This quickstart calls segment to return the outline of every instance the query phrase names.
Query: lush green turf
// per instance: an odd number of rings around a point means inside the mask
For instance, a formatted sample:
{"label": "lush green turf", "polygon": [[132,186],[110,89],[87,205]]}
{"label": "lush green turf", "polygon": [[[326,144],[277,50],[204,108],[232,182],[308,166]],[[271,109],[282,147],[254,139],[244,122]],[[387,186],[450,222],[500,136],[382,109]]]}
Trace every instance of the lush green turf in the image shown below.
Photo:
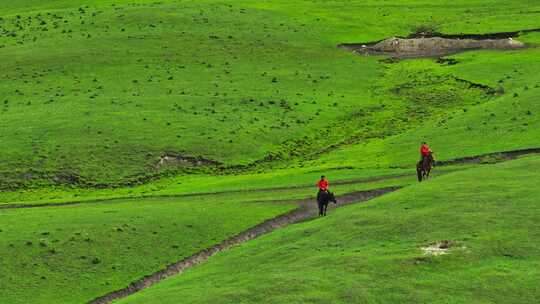
{"label": "lush green turf", "polygon": [[[206,199],[206,195],[211,194],[210,199],[229,200],[267,200],[300,199],[314,196],[317,192],[315,181],[320,177],[320,172],[311,171],[283,170],[274,174],[270,173],[232,176],[227,177],[219,176],[186,176],[179,178],[162,179],[154,182],[135,187],[106,189],[97,189],[62,187],[44,187],[5,192],[0,193],[0,207],[4,205],[23,204],[33,205],[131,198],[142,198],[160,196],[166,196],[175,197],[180,200]],[[326,170],[330,177],[331,190],[339,195],[354,191],[367,190],[393,186],[404,186],[416,182],[416,173],[411,168],[390,170],[356,170],[352,169],[336,170]],[[469,169],[477,164],[438,167],[432,171],[432,176]],[[368,179],[367,171],[372,173]],[[386,174],[394,172],[394,175],[384,175]]]}
{"label": "lush green turf", "polygon": [[[16,32],[16,37],[2,37],[1,57],[6,71],[2,78],[3,119],[7,128],[5,132],[11,142],[2,157],[3,172],[16,181],[20,179],[19,172],[34,171],[34,178],[54,176],[59,171],[69,174],[80,174],[85,180],[109,182],[149,170],[164,151],[173,151],[195,156],[200,155],[231,164],[248,163],[262,158],[285,142],[305,136],[316,138],[316,129],[323,129],[333,120],[350,109],[359,96],[348,92],[359,83],[368,83],[370,75],[376,73],[377,59],[361,62],[351,55],[331,48],[318,46],[317,37],[305,26],[291,24],[285,32],[279,23],[291,21],[286,17],[255,9],[244,10],[224,4],[198,2],[133,5],[84,9],[70,8],[39,17],[36,12],[25,14],[19,22],[16,16],[5,16],[3,27]],[[346,66],[373,72],[352,76],[345,70],[335,66],[336,61]]]}
{"label": "lush green turf", "polygon": [[[424,75],[437,75],[443,79],[447,77],[455,77],[468,80],[474,83],[484,84],[496,90],[505,90],[504,94],[486,102],[475,105],[461,105],[458,109],[436,116],[433,120],[428,120],[422,128],[413,129],[398,135],[384,139],[377,139],[365,144],[349,146],[321,158],[317,163],[344,166],[352,164],[359,167],[376,165],[385,166],[401,166],[413,163],[416,156],[413,152],[419,140],[424,139],[431,143],[438,159],[450,159],[468,155],[477,155],[498,151],[537,147],[540,139],[540,105],[537,101],[540,96],[540,66],[532,62],[540,55],[540,49],[532,48],[521,52],[470,52],[452,56],[459,63],[451,66],[441,66],[433,60],[422,60],[406,61],[390,66],[388,74],[398,73],[407,75],[405,82],[410,79],[414,82],[425,81],[418,74],[419,70]],[[535,33],[524,36],[523,40],[534,45],[540,44],[540,35]],[[431,89],[425,94],[437,94],[436,90]],[[422,96],[420,92],[415,92],[414,97]],[[362,159],[357,158],[359,154],[364,155]],[[474,103],[479,103],[480,99],[475,99]]]}
{"label": "lush green turf", "polygon": [[[458,55],[462,62],[452,67],[441,66],[432,60],[408,61],[393,65],[379,62],[379,58],[357,56],[335,47],[336,43],[375,40],[394,35],[404,35],[423,25],[446,33],[500,31],[540,27],[538,5],[525,1],[423,1],[413,0],[388,2],[298,1],[233,2],[199,1],[85,1],[19,1],[0,8],[0,57],[3,73],[0,84],[3,149],[0,158],[3,187],[12,187],[70,182],[111,183],[131,180],[136,176],[157,174],[154,165],[165,151],[210,158],[228,165],[246,164],[263,159],[274,159],[264,168],[290,166],[299,162],[316,169],[336,167],[336,163],[347,163],[359,168],[376,168],[407,164],[414,158],[420,137],[432,140],[443,158],[503,148],[528,147],[535,142],[537,81],[536,50],[509,53],[477,52]],[[512,127],[497,146],[480,131],[485,121],[476,119],[487,106],[500,112],[517,99],[532,113],[525,132],[521,121],[504,122]],[[484,90],[472,88],[457,78],[493,85],[506,76],[513,79],[502,84],[507,92],[503,97],[489,97]],[[303,163],[337,147],[342,149],[313,163]],[[530,88],[516,99],[511,96],[526,85]],[[458,143],[465,138],[473,138],[474,145]],[[434,127],[441,119],[448,120],[446,126]],[[463,109],[469,109],[466,116],[455,112]],[[473,131],[462,130],[465,122]]]}
{"label": "lush green turf", "polygon": [[[333,212],[329,217],[288,227],[214,257],[207,263],[124,300],[118,303],[288,303],[533,303],[540,295],[536,284],[540,278],[539,219],[540,173],[529,168],[540,166],[540,157],[533,157],[450,174],[432,181],[407,188],[365,204],[346,207]],[[448,254],[439,256],[426,256],[420,248],[441,240],[451,240],[456,242]]]}
{"label": "lush green turf", "polygon": [[293,205],[283,205],[235,202],[231,199],[225,202],[210,198],[203,198],[193,201],[160,198],[156,199],[118,201],[98,204],[30,209],[0,210],[0,289],[2,293],[0,303],[82,303],[113,290],[127,286],[131,282],[222,241],[265,220],[292,209]]}
{"label": "lush green turf", "polygon": [[[0,192],[0,204],[58,202],[100,199],[162,195],[178,195],[198,193],[208,193],[267,189],[289,187],[298,187],[305,188],[304,191],[316,191],[315,184],[320,176],[320,171],[291,169],[293,170],[282,170],[275,172],[230,176],[210,175],[189,175],[162,179],[134,187],[129,187],[106,189],[98,189],[58,186],[33,187],[28,189],[21,189],[10,191]],[[408,169],[368,170],[346,169],[325,170],[331,178],[331,183],[337,180],[346,181],[358,181],[358,183],[369,182],[373,178],[390,178],[395,175],[411,175],[412,171]],[[298,191],[293,189],[288,191],[294,193]]]}
{"label": "lush green turf", "polygon": [[[524,0],[394,0],[390,1],[300,0],[283,1],[149,0],[24,0],[4,2],[0,9],[0,142],[0,204],[35,204],[117,198],[106,203],[26,210],[0,210],[0,302],[81,302],[114,289],[277,214],[290,210],[291,206],[253,203],[268,200],[312,197],[314,183],[322,173],[329,175],[333,191],[340,193],[413,183],[419,141],[427,140],[441,160],[514,149],[540,147],[540,111],[540,32],[518,36],[531,47],[525,50],[507,52],[475,51],[448,56],[458,64],[451,65],[432,59],[416,59],[393,62],[381,57],[363,57],[335,47],[338,43],[373,41],[426,29],[448,33],[481,33],[540,28],[540,3]],[[224,254],[207,265],[127,300],[141,303],[162,301],[225,302],[534,302],[538,295],[532,282],[538,279],[537,234],[524,232],[537,227],[538,211],[534,198],[539,177],[527,169],[540,165],[537,157],[486,167],[459,166],[435,169],[441,173],[460,171],[359,207],[341,209],[327,219],[295,226]],[[165,151],[219,162],[218,166],[175,165],[158,168],[156,164]],[[418,247],[440,239],[455,239],[459,245],[450,256],[423,257]],[[228,191],[211,196],[125,200],[135,197]],[[299,188],[250,192],[238,191],[291,186]],[[335,186],[337,180],[357,183]],[[93,187],[123,184],[132,187]]]}

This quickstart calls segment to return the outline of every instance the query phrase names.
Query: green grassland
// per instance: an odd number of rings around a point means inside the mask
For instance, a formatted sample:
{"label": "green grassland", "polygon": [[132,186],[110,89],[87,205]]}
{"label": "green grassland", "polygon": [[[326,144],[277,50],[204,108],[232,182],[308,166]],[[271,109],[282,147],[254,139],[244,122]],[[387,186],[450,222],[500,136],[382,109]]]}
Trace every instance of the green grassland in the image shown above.
{"label": "green grassland", "polygon": [[0,210],[0,288],[2,292],[1,303],[83,303],[112,290],[124,287],[133,281],[222,241],[261,222],[293,209],[295,205],[250,203],[239,200],[219,200],[209,197],[190,201],[162,198],[116,201],[108,203],[43,208]]}
{"label": "green grassland", "polygon": [[[531,168],[540,166],[540,158],[536,156],[486,167],[449,174],[429,182],[416,185],[361,205],[354,205],[337,210],[329,217],[288,227],[238,247],[213,258],[207,263],[117,303],[275,303],[534,303],[540,294],[536,284],[540,278],[539,222],[540,212],[538,203],[540,174]],[[453,240],[455,244],[446,255],[434,256],[424,254],[421,248],[442,240]]]}
{"label": "green grassland", "polygon": [[[466,53],[452,56],[459,63],[452,66],[441,66],[432,61],[406,61],[392,66],[391,70],[396,70],[401,74],[406,73],[407,79],[419,77],[410,71],[425,69],[444,77],[455,77],[486,85],[494,89],[505,90],[504,94],[478,104],[482,99],[475,99],[476,104],[465,105],[427,121],[423,127],[410,130],[386,139],[377,139],[367,144],[349,146],[321,158],[318,162],[342,166],[346,166],[353,163],[357,166],[370,166],[375,162],[383,166],[403,166],[414,162],[415,156],[412,150],[420,137],[431,142],[439,159],[451,159],[464,156],[477,155],[498,151],[537,147],[540,140],[539,126],[540,122],[539,114],[540,83],[539,66],[532,61],[540,55],[536,47],[522,52],[501,52],[491,51]],[[535,45],[540,44],[540,35],[535,33],[524,36],[523,40]],[[360,152],[366,157],[362,160],[354,159]],[[415,92],[414,97],[422,96],[420,92]],[[429,90],[428,94],[433,94],[434,90]]]}
{"label": "green grassland", "polygon": [[[332,211],[329,217],[291,226],[212,258],[204,265],[119,302],[126,303],[506,303],[531,303],[537,300],[540,259],[538,247],[538,156],[496,164],[472,164],[435,167],[435,180],[416,185],[414,168],[420,141],[428,140],[439,161],[540,146],[540,32],[530,32],[514,38],[527,43],[528,49],[509,51],[472,51],[439,58],[392,60],[379,56],[360,56],[336,47],[339,43],[370,42],[427,29],[447,34],[504,32],[540,28],[540,2],[521,0],[284,1],[144,0],[23,0],[3,2],[0,8],[0,216],[0,303],[81,303],[111,291],[296,207],[268,202],[313,197],[315,182],[322,173],[330,177],[331,188],[338,194],[394,186],[405,188],[363,205],[351,206]],[[456,244],[446,256],[426,256],[419,248],[441,240],[453,240]],[[187,162],[156,166],[165,153],[200,159],[203,165]],[[13,204],[33,205],[81,201],[76,205],[12,209]],[[504,160],[493,156],[486,163]]]}
{"label": "green grassland", "polygon": [[[187,1],[98,1],[84,4],[71,1],[19,1],[0,9],[0,57],[2,65],[0,92],[3,152],[0,156],[3,188],[38,187],[51,184],[115,184],[165,174],[154,166],[165,151],[222,162],[223,167],[243,165],[223,172],[251,169],[255,171],[279,168],[329,168],[344,163],[360,168],[410,164],[420,137],[431,140],[442,158],[447,158],[504,148],[530,147],[537,139],[538,65],[531,64],[538,55],[537,49],[515,52],[472,52],[455,56],[460,63],[451,67],[432,60],[409,60],[394,64],[380,62],[378,57],[361,57],[335,47],[339,42],[372,41],[396,35],[405,35],[425,26],[447,33],[507,31],[540,27],[536,4],[520,1],[402,1],[398,2],[288,1],[241,2]],[[477,119],[485,111],[499,112],[509,111],[518,121],[504,121],[502,115],[496,116],[485,126],[486,119]],[[502,97],[489,90],[469,87],[468,82],[484,84],[495,90],[501,85],[505,93]],[[491,136],[504,139],[496,144],[483,136],[487,127]],[[196,168],[199,173],[215,174],[215,168]],[[525,37],[528,43],[538,43],[538,34]],[[491,133],[494,124],[511,127]],[[173,168],[173,172],[192,172],[194,168]],[[507,108],[516,101],[524,106]]]}
{"label": "green grassland", "polygon": [[[19,181],[19,174],[32,169],[37,180],[62,172],[92,181],[111,182],[150,170],[164,151],[173,151],[195,156],[199,155],[228,164],[245,164],[266,157],[268,152],[287,141],[301,139],[308,133],[312,137],[348,109],[359,96],[351,94],[341,97],[356,83],[367,83],[371,74],[376,73],[377,63],[375,59],[363,64],[349,54],[338,52],[333,48],[314,48],[319,43],[309,29],[293,24],[294,28],[284,31],[277,21],[280,17],[256,9],[247,13],[224,4],[190,3],[189,4],[133,5],[91,9],[69,9],[39,17],[33,14],[19,22],[15,15],[5,19],[5,27],[18,33],[16,37],[4,37],[2,55],[6,73],[3,78],[5,136],[12,140],[2,162],[7,176]],[[373,72],[354,76],[334,66],[335,61]],[[338,97],[330,97],[337,94],[336,80],[343,89]],[[332,106],[339,97],[342,106]],[[15,166],[21,172],[9,171]]]}
{"label": "green grassland", "polygon": [[[251,175],[242,175],[226,178],[209,176],[185,179],[180,182],[176,179],[165,179],[135,187],[107,189],[65,188],[66,187],[50,188],[23,189],[18,191],[5,192],[0,195],[0,208],[15,205],[31,205],[58,204],[76,202],[103,201],[127,198],[169,197],[188,200],[203,198],[207,196],[218,199],[248,199],[252,200],[299,199],[313,197],[316,193],[315,181],[319,176],[319,172],[305,172],[292,174],[275,176],[271,174]],[[339,183],[332,184],[333,191],[340,195],[355,191],[368,190],[387,187],[408,185],[416,181],[416,174],[411,174],[409,168],[401,174],[377,176],[369,179],[357,179],[356,170],[347,170],[341,174],[337,170],[333,176],[340,179]],[[438,168],[433,172],[433,176],[461,170],[465,170],[476,165],[461,165]],[[372,171],[378,173],[382,172]]]}

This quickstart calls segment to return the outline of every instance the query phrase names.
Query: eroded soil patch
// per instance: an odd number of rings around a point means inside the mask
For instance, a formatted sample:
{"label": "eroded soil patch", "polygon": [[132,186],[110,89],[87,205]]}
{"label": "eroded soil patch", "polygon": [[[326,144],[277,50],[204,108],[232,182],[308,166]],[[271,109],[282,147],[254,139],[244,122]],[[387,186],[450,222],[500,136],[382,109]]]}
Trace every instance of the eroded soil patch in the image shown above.
{"label": "eroded soil patch", "polygon": [[424,252],[425,255],[432,255],[436,256],[440,255],[447,254],[450,249],[455,246],[455,242],[451,240],[443,240],[438,242],[437,242],[421,248]]}
{"label": "eroded soil patch", "polygon": [[157,163],[155,164],[155,168],[159,170],[163,167],[168,166],[179,166],[177,165],[184,166],[194,167],[207,166],[216,166],[221,164],[219,162],[201,157],[197,157],[185,156],[179,154],[173,153],[168,152],[161,156]]}
{"label": "eroded soil patch", "polygon": [[416,33],[406,37],[393,37],[379,41],[363,43],[345,43],[337,46],[352,51],[359,54],[368,55],[386,55],[397,58],[438,57],[457,53],[465,51],[486,49],[499,50],[513,50],[527,48],[525,44],[515,39],[522,33],[529,32],[540,31],[540,29],[534,29],[518,32],[510,32],[486,34],[471,34],[453,35]]}

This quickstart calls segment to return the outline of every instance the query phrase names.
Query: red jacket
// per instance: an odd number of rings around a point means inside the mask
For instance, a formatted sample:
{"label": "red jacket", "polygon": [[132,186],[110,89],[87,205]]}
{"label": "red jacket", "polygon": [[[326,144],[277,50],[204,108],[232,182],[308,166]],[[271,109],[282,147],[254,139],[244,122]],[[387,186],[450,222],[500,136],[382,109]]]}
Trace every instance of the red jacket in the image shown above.
{"label": "red jacket", "polygon": [[328,186],[329,184],[327,180],[320,180],[317,184],[318,188],[323,191],[327,191],[328,190]]}
{"label": "red jacket", "polygon": [[420,149],[420,153],[425,156],[427,156],[431,153],[431,149],[426,145],[422,145]]}

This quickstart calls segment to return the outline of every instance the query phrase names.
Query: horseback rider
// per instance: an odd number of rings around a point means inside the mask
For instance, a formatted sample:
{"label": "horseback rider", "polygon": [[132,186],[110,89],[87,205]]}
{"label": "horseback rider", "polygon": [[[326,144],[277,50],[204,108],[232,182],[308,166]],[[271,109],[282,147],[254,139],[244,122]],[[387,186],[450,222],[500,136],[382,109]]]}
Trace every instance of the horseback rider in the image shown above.
{"label": "horseback rider", "polygon": [[426,142],[422,142],[422,144],[420,148],[420,153],[421,157],[419,162],[418,162],[416,167],[417,171],[418,179],[420,182],[425,179],[428,179],[433,166],[435,165],[435,161],[433,156],[433,152],[429,147]]}
{"label": "horseback rider", "polygon": [[420,148],[420,152],[421,156],[420,161],[424,162],[424,161],[429,155],[433,153],[431,149],[429,147],[426,142],[422,142],[422,144]]}
{"label": "horseback rider", "polygon": [[317,200],[320,200],[321,195],[324,193],[328,193],[328,188],[329,184],[327,179],[326,176],[322,175],[320,180],[317,182],[317,186],[319,190],[317,196]]}

